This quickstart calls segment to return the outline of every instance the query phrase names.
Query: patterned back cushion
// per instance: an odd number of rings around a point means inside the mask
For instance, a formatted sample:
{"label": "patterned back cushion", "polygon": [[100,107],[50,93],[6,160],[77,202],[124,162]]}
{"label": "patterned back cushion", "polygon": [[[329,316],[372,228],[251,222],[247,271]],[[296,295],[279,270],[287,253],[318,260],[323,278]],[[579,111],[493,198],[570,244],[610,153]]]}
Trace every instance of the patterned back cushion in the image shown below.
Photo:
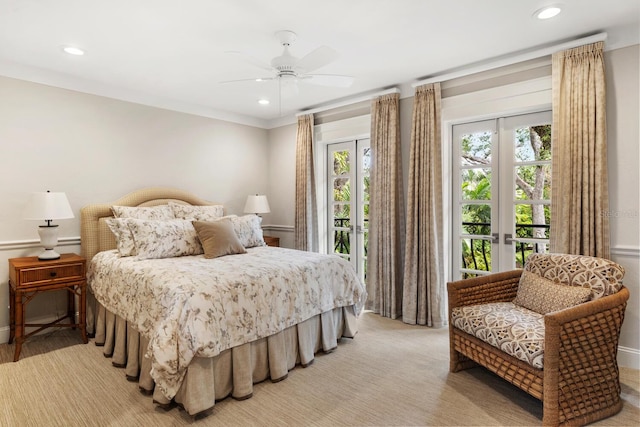
{"label": "patterned back cushion", "polygon": [[570,286],[563,284],[558,284],[535,274],[525,270],[522,273],[517,292],[516,298],[513,302],[518,305],[534,311],[540,314],[546,314],[574,306],[589,300],[591,293],[590,288],[575,286]]}
{"label": "patterned back cushion", "polygon": [[582,255],[556,254],[531,254],[527,259],[524,270],[538,275],[554,282],[574,286],[591,288],[591,301],[604,296],[614,294],[620,290],[625,272],[622,266],[610,260]]}

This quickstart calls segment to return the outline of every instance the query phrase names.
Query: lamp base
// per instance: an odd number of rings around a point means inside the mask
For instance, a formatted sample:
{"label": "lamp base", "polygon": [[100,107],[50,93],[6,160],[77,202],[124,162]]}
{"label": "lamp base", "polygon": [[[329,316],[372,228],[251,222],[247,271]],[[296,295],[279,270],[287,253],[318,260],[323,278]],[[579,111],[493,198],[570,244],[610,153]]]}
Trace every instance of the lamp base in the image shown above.
{"label": "lamp base", "polygon": [[53,249],[44,249],[38,256],[39,261],[40,260],[55,260],[60,258],[60,254],[58,253]]}
{"label": "lamp base", "polygon": [[58,225],[48,225],[46,226],[40,226],[38,230],[39,236],[40,234],[41,243],[44,249],[38,256],[38,259],[43,260],[54,260],[60,258],[60,254],[55,251],[58,241]]}

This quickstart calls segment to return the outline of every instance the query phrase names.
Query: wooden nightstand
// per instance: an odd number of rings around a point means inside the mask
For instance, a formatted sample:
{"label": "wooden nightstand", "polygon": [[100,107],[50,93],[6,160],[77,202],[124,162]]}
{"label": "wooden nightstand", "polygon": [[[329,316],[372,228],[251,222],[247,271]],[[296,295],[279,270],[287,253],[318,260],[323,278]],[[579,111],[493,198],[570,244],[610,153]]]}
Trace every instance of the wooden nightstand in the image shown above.
{"label": "wooden nightstand", "polygon": [[269,236],[265,236],[267,235],[263,236],[265,243],[269,246],[275,247],[279,247],[280,238],[279,237]]}
{"label": "wooden nightstand", "polygon": [[[86,263],[84,258],[75,254],[62,254],[60,259],[42,261],[35,257],[26,257],[9,259],[10,278],[9,282],[10,300],[10,335],[8,343],[12,344],[14,337],[16,345],[14,356],[14,362],[19,360],[22,344],[28,337],[49,327],[66,327],[79,328],[83,342],[88,343],[85,320],[86,314]],[[39,293],[63,289],[68,291],[67,313],[63,316],[52,322],[45,324],[25,324],[26,305]],[[75,296],[79,297],[79,316],[78,323],[75,323]],[[39,328],[25,335],[25,327],[37,327]],[[63,320],[70,318],[70,323],[59,323]]]}

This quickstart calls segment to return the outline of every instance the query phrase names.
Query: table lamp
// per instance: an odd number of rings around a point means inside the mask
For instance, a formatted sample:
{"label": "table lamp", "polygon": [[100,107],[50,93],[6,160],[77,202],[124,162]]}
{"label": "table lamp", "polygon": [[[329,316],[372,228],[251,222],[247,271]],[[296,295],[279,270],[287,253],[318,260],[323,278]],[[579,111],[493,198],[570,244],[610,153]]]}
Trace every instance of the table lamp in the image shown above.
{"label": "table lamp", "polygon": [[44,249],[42,253],[37,256],[41,260],[52,260],[60,258],[60,254],[55,251],[58,241],[58,225],[52,224],[53,220],[74,218],[74,216],[65,193],[61,192],[48,192],[36,192],[32,194],[24,210],[23,217],[28,220],[44,220],[47,224],[39,226],[38,232],[40,236],[40,242]]}
{"label": "table lamp", "polygon": [[257,215],[261,213],[269,213],[270,209],[268,201],[266,195],[248,195],[244,208],[244,213],[254,213]]}

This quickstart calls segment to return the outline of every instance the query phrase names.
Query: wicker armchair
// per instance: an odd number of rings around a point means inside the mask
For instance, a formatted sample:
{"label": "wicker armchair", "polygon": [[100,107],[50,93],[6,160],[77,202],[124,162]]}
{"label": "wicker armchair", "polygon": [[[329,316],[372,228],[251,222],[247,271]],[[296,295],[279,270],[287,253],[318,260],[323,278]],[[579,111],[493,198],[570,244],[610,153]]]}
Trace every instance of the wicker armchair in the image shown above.
{"label": "wicker armchair", "polygon": [[452,313],[456,308],[498,302],[514,302],[523,270],[516,270],[448,283],[450,334],[450,371],[455,372],[479,365],[483,366],[541,401],[543,405],[543,425],[582,425],[616,414],[622,407],[617,360],[618,341],[629,292],[622,284],[623,268],[610,260],[581,256],[553,254],[532,254],[523,268],[555,282],[575,286],[592,287],[591,301],[544,315],[542,368],[538,368],[455,326],[452,322]]}

